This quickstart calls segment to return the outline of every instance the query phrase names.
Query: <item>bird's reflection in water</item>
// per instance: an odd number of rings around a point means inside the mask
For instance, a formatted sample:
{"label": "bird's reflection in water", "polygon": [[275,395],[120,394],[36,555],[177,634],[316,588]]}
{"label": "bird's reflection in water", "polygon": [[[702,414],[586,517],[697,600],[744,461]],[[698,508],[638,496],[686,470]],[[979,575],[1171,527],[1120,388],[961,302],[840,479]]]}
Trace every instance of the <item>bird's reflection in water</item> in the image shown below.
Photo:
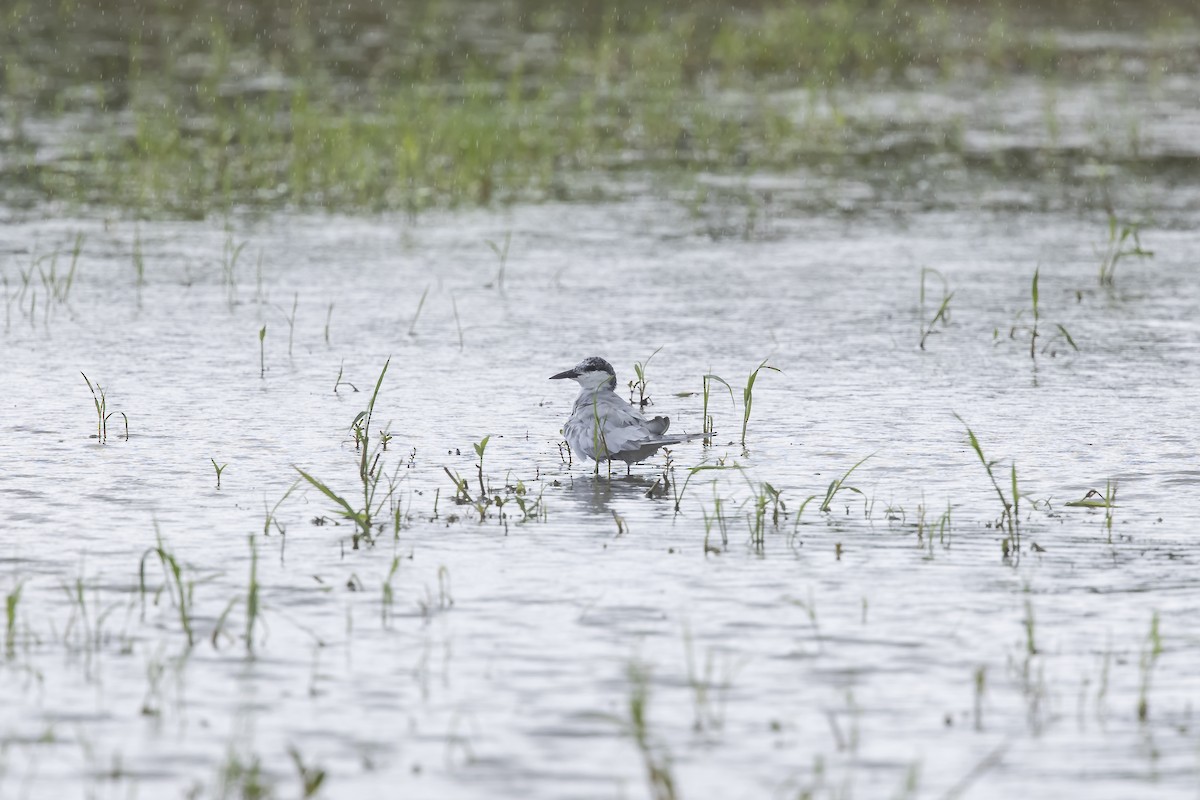
{"label": "bird's reflection in water", "polygon": [[573,499],[583,511],[594,514],[607,515],[611,513],[614,500],[646,500],[648,492],[655,486],[658,476],[625,475],[609,477],[605,475],[588,474],[564,479],[562,483],[564,496]]}

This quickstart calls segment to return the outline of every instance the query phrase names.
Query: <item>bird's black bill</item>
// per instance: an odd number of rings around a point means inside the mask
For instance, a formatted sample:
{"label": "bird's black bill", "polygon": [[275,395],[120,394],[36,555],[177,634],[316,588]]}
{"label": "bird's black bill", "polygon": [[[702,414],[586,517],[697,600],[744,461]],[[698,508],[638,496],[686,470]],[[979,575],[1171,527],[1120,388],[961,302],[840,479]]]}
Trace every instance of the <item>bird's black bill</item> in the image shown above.
{"label": "bird's black bill", "polygon": [[574,378],[578,377],[578,373],[573,369],[571,369],[554,375],[550,377],[550,380]]}

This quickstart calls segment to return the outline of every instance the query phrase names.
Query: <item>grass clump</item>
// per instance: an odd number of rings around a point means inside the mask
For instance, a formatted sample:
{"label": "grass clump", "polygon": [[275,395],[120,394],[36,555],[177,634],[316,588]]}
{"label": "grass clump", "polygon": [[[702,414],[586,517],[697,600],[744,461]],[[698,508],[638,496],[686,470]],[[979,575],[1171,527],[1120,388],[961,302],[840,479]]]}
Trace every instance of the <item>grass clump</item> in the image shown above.
{"label": "grass clump", "polygon": [[[518,479],[514,482],[508,476],[501,487],[496,488],[488,478],[484,470],[485,456],[491,435],[471,444],[476,456],[475,468],[479,490],[473,496],[469,479],[445,466],[443,470],[455,486],[455,493],[452,499],[457,504],[473,507],[481,525],[488,517],[489,511],[494,510],[497,519],[507,533],[510,514],[503,509],[507,503],[515,503],[520,513],[519,524],[545,520],[547,512],[543,500],[544,487],[535,498],[523,480]],[[436,498],[434,515],[436,519]]]}
{"label": "grass clump", "polygon": [[831,505],[837,494],[844,490],[852,492],[864,497],[864,493],[856,487],[847,485],[846,482],[852,473],[874,454],[865,457],[851,467],[840,477],[833,480],[829,485],[823,500],[819,508],[820,511],[827,513],[831,511]]}
{"label": "grass clump", "polygon": [[[250,552],[249,576],[245,595],[237,596],[231,599],[216,620],[211,637],[212,646],[217,649],[223,633],[225,633],[226,622],[235,607],[242,605],[245,611],[245,631],[243,637],[247,656],[253,659],[255,651],[255,632],[262,612],[261,597],[261,585],[258,579],[258,556],[255,535],[247,536]],[[268,527],[271,522],[268,517]],[[288,493],[295,488],[295,484]]]}
{"label": "grass clump", "polygon": [[751,546],[760,549],[765,546],[766,523],[769,509],[773,527],[778,528],[781,514],[786,517],[786,503],[782,500],[781,492],[769,483],[764,481],[755,486],[752,482],[752,513],[747,514]]}
{"label": "grass clump", "polygon": [[[1040,267],[1035,269],[1031,284],[1030,295],[1031,302],[1030,311],[1031,322],[1027,324],[1016,323],[1010,328],[1009,339],[1015,339],[1019,330],[1029,334],[1029,353],[1031,359],[1036,359],[1037,353],[1037,340],[1042,334],[1040,330],[1041,316],[1039,300],[1039,285]],[[1056,323],[1054,327],[1065,342],[1076,351],[1080,350],[1067,329],[1061,324]],[[1054,342],[1053,336],[1040,351],[1045,353]],[[1018,321],[1026,310],[1022,309],[1017,316]]]}
{"label": "grass clump", "polygon": [[122,411],[109,411],[105,392],[98,382],[94,385],[82,371],[81,373],[92,395],[96,414],[97,431],[94,437],[102,444],[107,443],[107,426],[109,419],[119,413],[124,423],[125,439],[129,440],[129,428],[127,415]]}
{"label": "grass clump", "polygon": [[[940,322],[943,329],[950,321],[950,303],[955,293],[949,290],[949,285],[944,276],[937,270],[930,268],[922,268],[920,279],[920,311],[921,327],[919,344],[920,350],[925,350],[925,342],[930,335],[938,332],[935,326]],[[930,274],[940,279],[942,284],[942,298],[937,310],[926,324],[925,319],[926,287],[926,278]]]}
{"label": "grass clump", "polygon": [[384,476],[379,463],[384,447],[383,443],[372,444],[375,433],[372,428],[373,411],[391,359],[388,360],[381,371],[366,409],[357,415],[351,425],[359,455],[357,470],[359,499],[357,507],[326,484],[298,467],[295,468],[302,478],[336,504],[339,515],[353,523],[356,528],[351,541],[354,549],[358,549],[362,542],[373,543],[375,521],[394,490],[393,483],[389,479],[381,497],[380,491]]}
{"label": "grass clump", "polygon": [[660,346],[643,362],[635,362],[634,369],[636,379],[628,382],[630,393],[630,403],[635,405],[634,392],[638,393],[637,407],[643,408],[652,402],[646,393],[647,385],[647,379],[646,374],[649,362],[664,348]]}
{"label": "grass clump", "polygon": [[244,758],[231,748],[219,771],[218,782],[219,798],[241,798],[241,800],[269,800],[276,797],[275,788],[259,757],[255,754]]}
{"label": "grass clump", "polygon": [[722,24],[712,42],[712,55],[721,65],[724,73],[740,72],[755,77],[787,75],[826,85],[848,77],[884,74],[897,78],[909,66],[925,61],[929,54],[924,52],[920,41],[921,9],[914,13],[912,7],[900,2],[874,2],[870,0],[835,0],[827,2],[767,6],[758,18]]}
{"label": "grass clump", "polygon": [[[831,481],[818,507],[822,513],[830,513],[832,509],[832,504],[837,495],[843,491],[848,491],[856,494],[865,499],[866,494],[856,487],[847,485],[845,481],[864,463],[875,455],[871,454],[857,462],[839,477]],[[818,499],[822,495],[809,495],[800,505],[797,510],[794,529],[798,529],[804,511],[812,501]]]}
{"label": "grass clump", "polygon": [[1102,287],[1111,288],[1115,286],[1115,273],[1118,263],[1123,259],[1131,257],[1142,259],[1153,258],[1154,252],[1143,248],[1140,239],[1140,223],[1121,222],[1115,215],[1110,214],[1108,220],[1108,239],[1102,257],[1099,273],[1099,282]]}
{"label": "grass clump", "polygon": [[294,765],[301,784],[301,798],[312,798],[317,796],[325,782],[327,775],[326,770],[316,765],[306,764],[299,750],[294,746],[288,748],[288,753]]}
{"label": "grass clump", "polygon": [[1011,494],[1007,498],[997,479],[993,468],[997,462],[986,459],[977,437],[961,416],[955,414],[955,418],[966,428],[970,445],[985,469],[991,485],[999,500],[1002,510],[995,523],[996,528],[1007,531],[1008,535],[1002,545],[1005,556],[1009,554],[1010,548],[1019,547],[1019,497],[1017,473],[1014,461],[1010,469]]}

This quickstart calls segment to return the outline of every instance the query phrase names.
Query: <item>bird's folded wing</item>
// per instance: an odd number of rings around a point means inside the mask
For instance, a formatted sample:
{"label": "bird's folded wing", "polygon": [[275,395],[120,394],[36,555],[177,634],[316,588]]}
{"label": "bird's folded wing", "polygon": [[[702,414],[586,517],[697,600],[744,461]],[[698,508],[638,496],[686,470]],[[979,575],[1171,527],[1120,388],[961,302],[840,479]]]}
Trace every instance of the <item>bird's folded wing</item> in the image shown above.
{"label": "bird's folded wing", "polygon": [[630,406],[612,404],[601,410],[600,423],[605,445],[610,455],[636,450],[652,440],[659,438],[661,431],[657,430],[658,426],[645,419]]}
{"label": "bird's folded wing", "polygon": [[604,431],[604,445],[610,454],[615,454],[638,449],[647,441],[654,437],[647,431],[636,424],[620,427],[607,426]]}
{"label": "bird's folded wing", "polygon": [[664,416],[657,416],[647,421],[646,426],[650,432],[656,435],[660,435],[665,434],[669,427],[670,423],[669,417]]}

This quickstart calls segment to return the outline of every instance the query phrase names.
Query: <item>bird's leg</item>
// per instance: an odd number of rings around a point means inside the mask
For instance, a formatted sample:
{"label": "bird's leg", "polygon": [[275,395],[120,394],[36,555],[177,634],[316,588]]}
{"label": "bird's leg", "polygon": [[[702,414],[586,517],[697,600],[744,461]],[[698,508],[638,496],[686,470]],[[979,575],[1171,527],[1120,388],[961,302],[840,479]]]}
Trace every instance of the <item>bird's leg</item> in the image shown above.
{"label": "bird's leg", "polygon": [[631,476],[631,462],[627,462],[627,476]]}

